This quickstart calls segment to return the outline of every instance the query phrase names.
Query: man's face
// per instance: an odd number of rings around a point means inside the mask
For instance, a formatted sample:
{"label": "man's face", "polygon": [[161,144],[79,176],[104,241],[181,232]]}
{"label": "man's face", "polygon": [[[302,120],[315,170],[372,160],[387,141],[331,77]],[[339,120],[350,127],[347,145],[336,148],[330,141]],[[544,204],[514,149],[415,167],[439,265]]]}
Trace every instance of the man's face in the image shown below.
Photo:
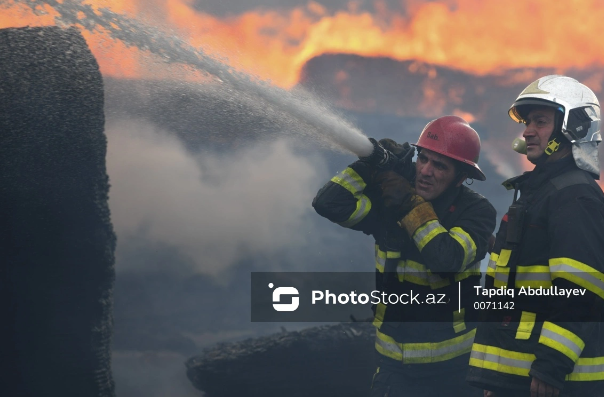
{"label": "man's face", "polygon": [[534,162],[544,153],[555,126],[555,109],[548,107],[540,107],[531,110],[526,118],[526,127],[523,136],[525,138],[527,146],[527,157],[529,161]]}
{"label": "man's face", "polygon": [[[433,200],[440,196],[454,181],[456,172],[454,160],[447,157],[426,149],[422,149],[418,156],[416,164],[416,177],[415,188],[417,194],[427,201]],[[460,179],[455,185],[460,186],[464,179]]]}

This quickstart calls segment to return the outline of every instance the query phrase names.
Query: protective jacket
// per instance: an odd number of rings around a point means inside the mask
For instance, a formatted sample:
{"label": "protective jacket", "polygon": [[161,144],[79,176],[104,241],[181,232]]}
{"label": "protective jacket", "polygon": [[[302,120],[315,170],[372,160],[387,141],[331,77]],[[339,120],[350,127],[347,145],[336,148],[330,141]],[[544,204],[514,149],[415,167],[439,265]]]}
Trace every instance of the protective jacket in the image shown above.
{"label": "protective jacket", "polygon": [[524,395],[529,395],[531,376],[536,377],[563,391],[563,395],[604,396],[604,360],[602,348],[603,330],[599,324],[604,298],[604,195],[591,174],[577,168],[571,156],[558,161],[537,166],[533,171],[507,181],[503,184],[517,189],[521,195],[502,220],[490,258],[485,287],[513,289],[514,297],[504,296],[502,300],[513,303],[513,310],[486,310],[484,321],[480,323],[472,350],[468,380],[471,384],[489,390],[522,390]]}
{"label": "protective jacket", "polygon": [[468,355],[476,331],[471,319],[464,318],[465,309],[458,311],[458,283],[462,283],[462,302],[470,302],[473,286],[480,283],[480,260],[486,256],[488,240],[495,227],[495,210],[486,199],[465,186],[449,189],[431,203],[439,219],[429,221],[419,227],[412,237],[408,235],[382,205],[380,187],[371,183],[373,169],[359,160],[331,179],[318,193],[312,205],[319,214],[340,225],[372,235],[375,240],[376,285],[379,291],[399,295],[412,292],[420,296],[420,302],[431,293],[437,301],[442,297],[451,304],[392,305],[379,303],[374,308],[374,324],[377,328],[376,349],[382,359],[382,365],[398,371],[413,370],[429,373],[451,364],[450,359],[467,366]]}

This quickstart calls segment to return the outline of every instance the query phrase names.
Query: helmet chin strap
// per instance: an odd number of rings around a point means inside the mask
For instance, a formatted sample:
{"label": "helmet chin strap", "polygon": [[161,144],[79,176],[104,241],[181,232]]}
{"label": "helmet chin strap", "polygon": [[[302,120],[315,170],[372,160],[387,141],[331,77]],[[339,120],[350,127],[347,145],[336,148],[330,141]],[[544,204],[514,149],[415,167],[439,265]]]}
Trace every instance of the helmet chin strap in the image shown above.
{"label": "helmet chin strap", "polygon": [[551,155],[558,151],[563,147],[563,143],[568,142],[561,132],[562,126],[562,119],[563,115],[556,113],[555,126],[554,130],[542,155],[532,163],[536,165],[540,165],[544,163],[549,159]]}

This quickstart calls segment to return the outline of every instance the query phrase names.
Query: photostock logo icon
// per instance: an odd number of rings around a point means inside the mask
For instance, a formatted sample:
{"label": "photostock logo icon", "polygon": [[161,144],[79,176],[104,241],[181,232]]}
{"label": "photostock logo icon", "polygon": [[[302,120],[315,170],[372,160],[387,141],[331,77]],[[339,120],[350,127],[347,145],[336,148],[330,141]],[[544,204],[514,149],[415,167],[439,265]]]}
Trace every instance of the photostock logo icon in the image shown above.
{"label": "photostock logo icon", "polygon": [[[298,308],[299,304],[299,297],[297,296],[299,292],[296,288],[292,287],[277,287],[273,292],[273,306],[276,311],[287,311],[289,312],[294,311]],[[280,301],[281,295],[296,295],[291,298],[291,303],[279,303]],[[272,283],[268,283],[269,288],[273,288],[274,284]]]}

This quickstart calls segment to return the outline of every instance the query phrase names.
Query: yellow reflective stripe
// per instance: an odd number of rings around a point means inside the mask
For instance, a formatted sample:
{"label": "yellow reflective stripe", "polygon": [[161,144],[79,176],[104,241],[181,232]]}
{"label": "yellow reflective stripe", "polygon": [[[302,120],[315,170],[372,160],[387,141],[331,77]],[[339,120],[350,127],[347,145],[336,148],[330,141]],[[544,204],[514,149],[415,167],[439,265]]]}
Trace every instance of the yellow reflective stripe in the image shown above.
{"label": "yellow reflective stripe", "polygon": [[469,364],[474,367],[483,368],[503,373],[529,377],[531,365],[535,358],[533,354],[514,352],[491,346],[474,343],[472,347]]}
{"label": "yellow reflective stripe", "polygon": [[489,266],[490,266],[492,262],[493,267],[495,266],[499,258],[499,254],[496,253],[491,253],[490,255]]}
{"label": "yellow reflective stripe", "polygon": [[[407,265],[405,260],[399,260],[397,263],[397,269],[396,267],[398,281],[402,283],[403,282],[405,281],[405,269]],[[421,280],[417,280],[420,282],[415,282],[411,280],[407,281],[413,282],[417,284],[423,285],[424,284],[420,284]]]}
{"label": "yellow reflective stripe", "polygon": [[455,274],[454,278],[456,282],[458,282],[467,278],[471,276],[479,275],[480,276],[481,275],[480,268],[480,262],[475,262],[475,263],[462,272],[458,273]]}
{"label": "yellow reflective stripe", "polygon": [[477,249],[475,243],[469,234],[459,227],[454,227],[449,230],[449,234],[462,246],[464,253],[464,258],[462,266],[460,270],[464,268],[474,261],[476,254]]}
{"label": "yellow reflective stripe", "polygon": [[494,274],[494,287],[499,288],[507,288],[509,277],[510,269],[511,268],[507,267],[496,266],[496,268]]}
{"label": "yellow reflective stripe", "polygon": [[377,330],[376,333],[376,338],[375,347],[378,352],[383,355],[390,358],[395,360],[402,361],[403,355],[402,344],[397,343],[394,339],[384,334]]}
{"label": "yellow reflective stripe", "polygon": [[379,353],[396,360],[402,361],[403,364],[412,364],[440,362],[451,359],[470,352],[476,331],[476,328],[466,333],[451,339],[439,342],[417,343],[398,343],[392,338],[376,330],[376,349]]}
{"label": "yellow reflective stripe", "polygon": [[489,262],[487,270],[487,276],[494,277],[494,285],[496,288],[507,287],[509,278],[510,269],[507,265],[511,254],[511,250],[502,249],[499,254],[491,253]]}
{"label": "yellow reflective stripe", "polygon": [[539,342],[540,343],[558,351],[564,354],[574,362],[577,361],[585,345],[582,339],[570,331],[555,324],[547,321],[545,321],[540,335]]}
{"label": "yellow reflective stripe", "polygon": [[572,282],[594,293],[604,299],[604,274],[589,266],[581,262],[568,258],[553,258],[549,260],[549,264],[552,280],[558,278],[562,278]]}
{"label": "yellow reflective stripe", "polygon": [[451,359],[470,352],[476,332],[476,328],[467,333],[451,339],[440,342],[432,343],[407,343],[403,344],[403,364],[420,363],[428,363],[439,362]]}
{"label": "yellow reflective stripe", "polygon": [[420,252],[421,252],[425,245],[431,241],[435,237],[439,234],[448,232],[444,227],[442,227],[438,220],[432,220],[427,222],[416,230],[413,236],[413,239],[416,245]]}
{"label": "yellow reflective stripe", "polygon": [[351,193],[356,196],[360,192],[364,191],[366,184],[356,171],[351,168],[347,168],[347,169],[333,177],[331,181],[341,186],[347,190]]}
{"label": "yellow reflective stripe", "polygon": [[369,198],[362,193],[366,186],[366,184],[356,171],[351,168],[348,168],[332,178],[331,181],[341,186],[350,192],[357,200],[356,208],[352,215],[344,222],[339,222],[338,224],[344,227],[352,227],[363,219],[364,219],[371,209],[371,202]]}
{"label": "yellow reflective stripe", "polygon": [[[524,376],[528,377],[531,366],[535,358],[533,354],[510,351],[495,347],[474,343],[470,357],[470,365],[503,373]],[[576,362],[572,373],[566,375],[566,380],[573,381],[589,381],[604,380],[604,357],[596,357],[592,358],[579,358]]]}
{"label": "yellow reflective stripe", "polygon": [[516,334],[516,339],[524,340],[528,340],[530,337],[535,324],[536,313],[522,311],[520,322]]}
{"label": "yellow reflective stripe", "polygon": [[465,316],[465,308],[462,308],[461,311],[454,311],[453,314],[453,328],[456,334],[457,333],[458,333],[465,330],[466,329],[466,325],[464,320]]}
{"label": "yellow reflective stripe", "polygon": [[379,250],[378,244],[376,245],[375,252],[376,268],[380,273],[384,272],[387,259],[396,259],[401,257],[401,253],[396,251],[386,251],[386,252]]}
{"label": "yellow reflective stripe", "polygon": [[518,266],[516,270],[515,288],[527,287],[538,288],[538,287],[549,288],[553,285],[552,284],[549,266],[539,265],[535,265],[531,266]]}
{"label": "yellow reflective stripe", "polygon": [[497,266],[501,266],[504,267],[508,264],[511,254],[512,251],[507,249],[501,249],[501,250],[498,256],[497,262]]}
{"label": "yellow reflective stripe", "polygon": [[374,326],[379,329],[381,327],[385,315],[386,307],[387,306],[382,303],[378,303],[376,307],[376,310],[373,323]]}
{"label": "yellow reflective stripe", "polygon": [[486,275],[495,278],[496,268],[496,263],[498,259],[499,255],[495,253],[491,253],[490,258],[487,269]]}
{"label": "yellow reflective stripe", "polygon": [[344,227],[351,227],[358,223],[367,216],[370,211],[372,206],[370,199],[366,196],[361,194],[361,195],[357,197],[357,205],[356,209],[349,218],[349,219],[343,222],[339,222],[338,224]]}
{"label": "yellow reflective stripe", "polygon": [[386,253],[380,250],[379,250],[376,245],[376,256],[375,254],[376,262],[376,269],[381,273],[383,273],[385,268],[386,258]]}
{"label": "yellow reflective stripe", "polygon": [[571,374],[566,375],[566,380],[573,381],[591,381],[604,380],[604,357],[595,357],[593,358],[579,358],[575,364],[573,371]]}
{"label": "yellow reflective stripe", "polygon": [[378,246],[376,245],[375,251],[376,259],[376,267],[382,274],[384,271],[384,267],[386,263],[386,259],[396,259],[401,257],[401,253],[396,251],[386,251],[386,252],[379,250]]}
{"label": "yellow reflective stripe", "polygon": [[398,261],[397,271],[398,279],[400,282],[404,281],[423,286],[429,286],[433,289],[441,288],[450,285],[449,279],[441,277],[438,275],[433,273],[422,264],[411,260]]}

